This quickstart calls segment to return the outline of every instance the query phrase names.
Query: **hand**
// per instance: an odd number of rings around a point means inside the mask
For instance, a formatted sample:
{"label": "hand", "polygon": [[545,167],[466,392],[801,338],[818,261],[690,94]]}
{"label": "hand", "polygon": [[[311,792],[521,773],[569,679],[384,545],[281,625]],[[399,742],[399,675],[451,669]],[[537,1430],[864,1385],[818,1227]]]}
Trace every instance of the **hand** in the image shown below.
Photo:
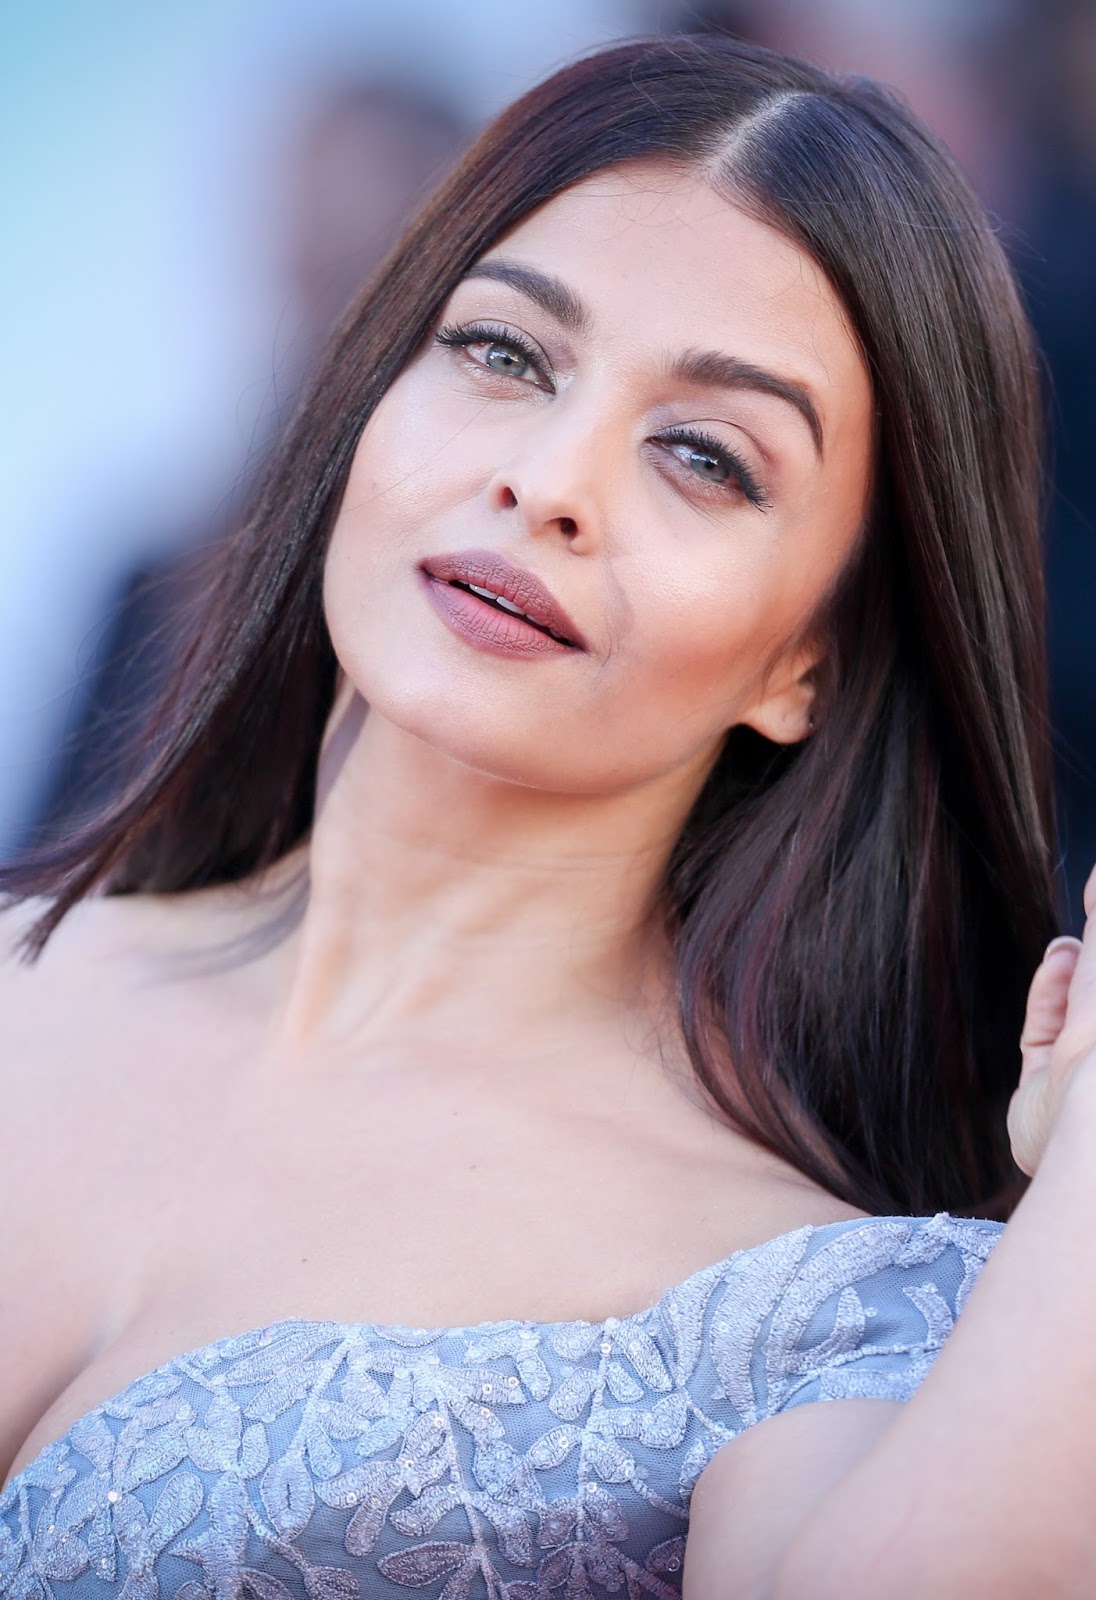
{"label": "hand", "polygon": [[1040,1161],[1067,1086],[1078,1064],[1088,1055],[1096,1061],[1096,867],[1086,883],[1084,899],[1087,920],[1082,941],[1067,936],[1052,941],[1031,983],[1021,1043],[1022,1063],[1020,1081],[1009,1105],[1007,1125],[1014,1158],[1025,1174],[1033,1175]]}

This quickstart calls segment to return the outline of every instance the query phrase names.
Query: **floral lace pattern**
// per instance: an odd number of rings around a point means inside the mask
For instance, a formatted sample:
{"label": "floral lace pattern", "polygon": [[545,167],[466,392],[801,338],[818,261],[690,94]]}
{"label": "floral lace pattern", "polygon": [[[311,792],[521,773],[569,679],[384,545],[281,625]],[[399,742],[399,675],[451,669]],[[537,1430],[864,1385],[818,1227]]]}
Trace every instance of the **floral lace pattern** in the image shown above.
{"label": "floral lace pattern", "polygon": [[84,1416],[10,1482],[0,1496],[0,1593],[8,1600],[374,1600],[411,1600],[587,1600],[679,1597],[690,1492],[718,1447],[754,1424],[793,1405],[854,1395],[906,1399],[923,1379],[1002,1230],[999,1224],[938,1215],[929,1219],[887,1217],[802,1228],[703,1269],[630,1318],[550,1324],[511,1321],[443,1331],[287,1319],[172,1358]]}

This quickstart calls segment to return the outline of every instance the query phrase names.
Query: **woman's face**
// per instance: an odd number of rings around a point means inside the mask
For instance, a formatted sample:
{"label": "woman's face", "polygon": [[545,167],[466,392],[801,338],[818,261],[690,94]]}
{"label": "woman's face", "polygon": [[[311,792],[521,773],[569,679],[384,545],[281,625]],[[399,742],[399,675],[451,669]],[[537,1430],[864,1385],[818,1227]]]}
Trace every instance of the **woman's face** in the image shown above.
{"label": "woman's face", "polygon": [[719,198],[704,179],[662,163],[638,163],[585,180],[544,205],[480,260],[454,291],[424,348],[385,395],[360,439],[330,546],[324,602],[335,649],[346,676],[376,711],[465,764],[502,778],[562,793],[609,793],[684,771],[706,772],[731,726],[744,723],[783,743],[807,735],[817,646],[803,632],[852,551],[866,509],[872,450],[872,397],[865,365],[833,289],[811,259],[782,235]]}

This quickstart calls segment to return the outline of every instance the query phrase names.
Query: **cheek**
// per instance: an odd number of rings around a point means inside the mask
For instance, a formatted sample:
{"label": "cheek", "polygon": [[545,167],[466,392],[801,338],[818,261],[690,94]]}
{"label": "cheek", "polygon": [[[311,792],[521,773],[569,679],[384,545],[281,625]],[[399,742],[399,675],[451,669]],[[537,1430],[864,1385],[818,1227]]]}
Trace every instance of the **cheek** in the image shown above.
{"label": "cheek", "polygon": [[395,382],[374,412],[355,453],[344,504],[349,509],[367,506],[385,514],[387,520],[413,514],[421,519],[476,492],[487,472],[487,461],[479,459],[475,446],[480,433],[471,425],[483,411],[484,401],[472,400],[438,381],[429,355]]}
{"label": "cheek", "polygon": [[753,683],[761,655],[778,624],[774,603],[772,575],[755,553],[729,550],[699,571],[681,564],[631,576],[632,624],[637,647],[633,682],[660,700],[674,703],[685,713],[690,707],[697,716],[726,713]]}
{"label": "cheek", "polygon": [[421,507],[438,494],[438,475],[425,469],[432,458],[431,441],[424,434],[424,419],[410,396],[385,402],[368,424],[356,449],[336,527],[336,536],[349,524],[356,530],[373,525],[385,530],[413,505]]}
{"label": "cheek", "polygon": [[464,526],[462,508],[469,508],[484,489],[485,467],[470,449],[468,404],[441,389],[422,368],[411,368],[391,387],[371,417],[355,450],[344,494],[332,531],[324,571],[324,615],[339,662],[363,693],[386,677],[418,679],[422,641],[415,629],[434,626],[421,616],[417,569],[441,526]]}
{"label": "cheek", "polygon": [[791,640],[798,638],[839,566],[838,552],[817,548],[791,553],[798,545],[767,530],[758,539],[732,538],[701,565],[681,563],[628,573],[632,612],[629,630],[634,641],[624,679],[624,693],[647,705],[659,726],[678,729],[686,739],[704,737],[730,726],[755,703],[772,667]]}
{"label": "cheek", "polygon": [[342,616],[371,610],[371,598],[380,599],[386,577],[394,579],[426,552],[418,548],[424,526],[473,490],[470,482],[457,482],[450,461],[443,472],[438,468],[446,454],[446,444],[460,429],[432,408],[410,372],[395,384],[378,407],[358,442],[329,545],[325,581],[329,621],[333,610]]}

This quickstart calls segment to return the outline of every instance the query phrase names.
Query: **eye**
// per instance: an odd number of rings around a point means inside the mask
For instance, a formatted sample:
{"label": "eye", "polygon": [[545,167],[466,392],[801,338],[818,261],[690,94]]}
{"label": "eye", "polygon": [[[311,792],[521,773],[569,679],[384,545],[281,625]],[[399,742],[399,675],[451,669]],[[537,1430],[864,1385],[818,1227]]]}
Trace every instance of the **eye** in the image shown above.
{"label": "eye", "polygon": [[445,347],[463,350],[474,364],[492,375],[543,388],[550,388],[546,362],[543,356],[533,345],[514,330],[483,324],[470,324],[463,326],[445,325],[435,335],[436,342]]}
{"label": "eye", "polygon": [[711,482],[722,483],[732,476],[730,465],[719,455],[709,449],[682,442],[672,447],[675,455],[694,471]]}
{"label": "eye", "polygon": [[524,377],[530,365],[524,354],[511,345],[496,341],[485,347],[482,358],[483,364],[490,369],[502,375],[519,378]]}
{"label": "eye", "polygon": [[690,428],[681,427],[668,430],[656,439],[692,475],[718,492],[743,495],[750,503],[761,509],[768,508],[770,501],[749,465],[739,454],[707,433]]}

